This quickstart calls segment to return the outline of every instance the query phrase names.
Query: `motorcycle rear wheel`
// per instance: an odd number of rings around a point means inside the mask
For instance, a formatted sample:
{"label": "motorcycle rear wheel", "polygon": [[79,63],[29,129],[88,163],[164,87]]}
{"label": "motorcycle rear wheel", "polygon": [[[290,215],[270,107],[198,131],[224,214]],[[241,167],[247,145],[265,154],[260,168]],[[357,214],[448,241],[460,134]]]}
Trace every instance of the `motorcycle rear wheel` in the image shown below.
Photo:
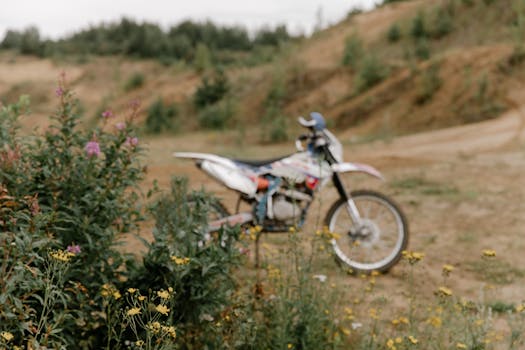
{"label": "motorcycle rear wheel", "polygon": [[342,197],[333,204],[326,215],[325,224],[333,235],[331,242],[337,261],[350,268],[352,272],[369,273],[374,271],[381,272],[386,272],[398,262],[407,246],[409,236],[408,223],[404,214],[400,208],[393,200],[381,193],[369,190],[360,190],[349,193],[359,210],[361,221],[360,225],[355,224],[347,210],[348,204]]}

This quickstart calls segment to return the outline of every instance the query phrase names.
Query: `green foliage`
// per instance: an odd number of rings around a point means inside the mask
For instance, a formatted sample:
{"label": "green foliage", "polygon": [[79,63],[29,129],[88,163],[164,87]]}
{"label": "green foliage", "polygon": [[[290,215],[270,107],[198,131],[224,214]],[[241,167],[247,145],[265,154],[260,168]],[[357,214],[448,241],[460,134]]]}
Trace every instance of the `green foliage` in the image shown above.
{"label": "green foliage", "polygon": [[160,96],[156,101],[152,103],[148,109],[146,121],[146,131],[150,133],[158,134],[164,131],[176,131],[178,128],[178,124],[176,118],[178,114],[178,110],[175,103],[173,103],[166,105]]}
{"label": "green foliage", "polygon": [[143,86],[145,81],[145,78],[143,74],[139,72],[134,72],[128,79],[125,84],[124,89],[127,92],[137,89]]}
{"label": "green foliage", "polygon": [[201,43],[198,43],[195,52],[195,57],[193,63],[194,66],[197,72],[203,72],[211,68],[212,66],[212,61],[210,52],[208,48],[205,44]]}
{"label": "green foliage", "polygon": [[358,34],[353,34],[345,39],[345,45],[343,53],[342,62],[343,66],[348,66],[354,69],[358,66],[363,56],[364,52],[363,45],[361,39],[356,35]]}
{"label": "green foliage", "polygon": [[379,58],[373,55],[366,55],[363,59],[358,72],[356,86],[356,92],[360,93],[365,91],[379,83],[387,77],[388,73],[388,67],[386,67],[384,63],[379,60]]}
{"label": "green foliage", "polygon": [[389,42],[396,42],[400,40],[401,38],[401,29],[398,23],[395,23],[391,25],[387,33],[387,38]]}
{"label": "green foliage", "polygon": [[207,105],[199,111],[198,118],[199,125],[204,128],[209,129],[221,130],[225,128],[234,115],[234,107],[233,103],[230,99],[226,99],[220,101],[213,104]]}
{"label": "green foliage", "polygon": [[31,27],[21,31],[9,30],[0,44],[0,48],[9,49],[16,49],[25,54],[31,54],[41,56],[57,56],[72,55],[81,56],[89,54],[102,55],[122,55],[141,58],[155,58],[165,62],[177,60],[182,60],[188,63],[195,62],[199,69],[203,69],[202,64],[209,64],[211,58],[219,55],[223,52],[249,53],[262,46],[277,48],[281,47],[283,43],[294,40],[284,25],[273,28],[264,28],[255,33],[252,39],[245,28],[237,26],[221,27],[210,21],[201,23],[189,21],[185,21],[169,28],[166,32],[157,24],[145,22],[140,23],[128,18],[122,18],[119,22],[100,24],[78,32],[66,38],[54,41],[41,39],[37,28]]}
{"label": "green foliage", "polygon": [[282,108],[287,95],[286,85],[282,76],[278,70],[275,74],[274,79],[266,97],[264,104],[265,111],[262,120],[263,124],[261,128],[261,140],[264,142],[282,142],[289,139],[287,128],[287,118],[283,115]]}
{"label": "green foliage", "polygon": [[425,38],[420,38],[422,39],[418,39],[415,43],[414,53],[416,57],[420,60],[428,60],[431,56],[430,48],[429,43]]}
{"label": "green foliage", "polygon": [[421,11],[413,18],[411,26],[411,30],[410,32],[413,38],[417,40],[418,39],[424,38],[428,36],[428,32],[426,22],[426,18],[425,13]]}
{"label": "green foliage", "polygon": [[225,71],[219,69],[215,71],[215,72],[211,79],[208,76],[204,76],[193,97],[193,101],[195,106],[200,109],[216,103],[223,99],[227,95],[230,90],[230,84],[227,77],[224,72]]}
{"label": "green foliage", "polygon": [[453,19],[449,11],[442,7],[439,7],[434,13],[433,27],[431,31],[434,38],[439,39],[449,34],[453,31]]}
{"label": "green foliage", "polygon": [[435,93],[441,88],[442,84],[442,80],[439,75],[440,73],[440,63],[433,63],[424,72],[421,78],[420,87],[415,100],[416,104],[423,104],[431,100]]}
{"label": "green foliage", "polygon": [[143,264],[128,281],[129,286],[144,291],[157,289],[161,286],[172,286],[175,293],[172,308],[177,311],[170,316],[173,324],[183,323],[196,328],[199,324],[207,323],[206,318],[216,318],[229,303],[229,298],[235,285],[232,275],[232,271],[240,261],[240,254],[237,245],[239,230],[234,228],[223,228],[211,240],[206,230],[208,214],[212,209],[209,205],[213,199],[208,195],[201,193],[193,193],[189,202],[186,180],[173,178],[171,188],[171,193],[163,195],[150,209],[156,223],[153,233],[155,239],[148,247],[148,252],[143,259]]}

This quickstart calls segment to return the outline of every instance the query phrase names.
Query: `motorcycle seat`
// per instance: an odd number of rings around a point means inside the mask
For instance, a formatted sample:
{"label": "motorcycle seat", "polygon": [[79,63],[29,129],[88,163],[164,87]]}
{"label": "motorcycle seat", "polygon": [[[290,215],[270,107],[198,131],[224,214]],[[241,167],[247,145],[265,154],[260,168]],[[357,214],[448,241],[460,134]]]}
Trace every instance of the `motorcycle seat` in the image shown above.
{"label": "motorcycle seat", "polygon": [[245,165],[252,167],[262,167],[270,165],[270,164],[290,156],[290,154],[286,155],[284,155],[277,158],[268,159],[260,160],[252,160],[236,159],[232,159],[232,161]]}

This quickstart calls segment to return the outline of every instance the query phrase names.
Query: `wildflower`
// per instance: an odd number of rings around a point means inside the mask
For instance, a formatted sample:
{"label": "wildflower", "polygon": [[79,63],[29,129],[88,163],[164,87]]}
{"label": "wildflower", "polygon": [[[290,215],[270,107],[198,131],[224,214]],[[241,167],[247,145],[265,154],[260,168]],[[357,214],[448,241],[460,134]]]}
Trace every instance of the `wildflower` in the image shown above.
{"label": "wildflower", "polygon": [[121,294],[118,290],[114,290],[112,294],[115,300],[119,300],[117,299],[121,298]]}
{"label": "wildflower", "polygon": [[126,123],[122,122],[119,122],[115,124],[115,128],[120,131],[124,130],[126,126]]}
{"label": "wildflower", "polygon": [[125,143],[127,146],[132,148],[137,146],[138,144],[138,139],[139,138],[135,137],[128,136]]}
{"label": "wildflower", "polygon": [[156,311],[162,314],[167,316],[170,310],[169,308],[164,305],[160,304],[155,307]]}
{"label": "wildflower", "polygon": [[369,311],[369,314],[370,318],[375,319],[375,320],[379,319],[377,311],[377,309],[373,308],[372,307]]}
{"label": "wildflower", "polygon": [[456,348],[459,349],[467,349],[467,345],[463,343],[459,342],[457,343],[456,344]]}
{"label": "wildflower", "polygon": [[136,346],[138,347],[142,347],[144,345],[144,341],[142,340],[137,340],[135,343]]}
{"label": "wildflower", "polygon": [[148,323],[147,328],[150,330],[155,334],[157,334],[161,329],[161,324],[157,321],[154,322],[149,324]]}
{"label": "wildflower", "polygon": [[189,264],[190,260],[191,259],[187,257],[181,258],[180,258],[176,256],[171,256],[171,260],[177,265],[185,265]]}
{"label": "wildflower", "polygon": [[454,266],[448,264],[444,264],[442,268],[442,273],[444,276],[448,276],[454,269]]}
{"label": "wildflower", "polygon": [[58,97],[62,97],[64,93],[64,89],[63,91],[62,87],[58,87],[55,91],[56,96]]}
{"label": "wildflower", "polygon": [[452,292],[449,288],[442,286],[443,287],[439,287],[439,289],[434,293],[439,296],[446,297],[452,296]]}
{"label": "wildflower", "polygon": [[139,296],[138,299],[139,301],[143,301],[147,298],[144,296]]}
{"label": "wildflower", "polygon": [[396,349],[395,345],[395,341],[393,339],[389,338],[386,343],[387,348],[393,350],[395,350]]}
{"label": "wildflower", "polygon": [[171,338],[175,339],[176,337],[176,330],[174,326],[162,326],[162,330],[166,333],[170,335]]}
{"label": "wildflower", "polygon": [[289,227],[289,233],[290,233],[292,234],[297,232],[295,227],[294,226],[290,226],[292,227]]}
{"label": "wildflower", "polygon": [[424,253],[416,252],[403,251],[402,254],[404,259],[408,261],[410,263],[409,264],[413,265],[422,260],[425,255]]}
{"label": "wildflower", "polygon": [[126,314],[128,315],[126,316],[134,316],[140,314],[141,312],[140,308],[136,307],[134,308],[132,308],[128,310]]}
{"label": "wildflower", "polygon": [[55,250],[57,251],[52,251],[50,254],[51,257],[56,260],[62,262],[69,262],[71,257],[75,255],[72,253],[61,250]]}
{"label": "wildflower", "polygon": [[8,342],[12,340],[14,337],[15,336],[11,333],[6,331],[4,331],[0,333],[0,337],[4,339],[4,340]]}
{"label": "wildflower", "polygon": [[287,346],[288,349],[292,349],[293,347],[294,346],[290,343],[288,343]]}
{"label": "wildflower", "polygon": [[432,316],[434,317],[430,317],[427,321],[427,323],[429,323],[435,328],[440,328],[442,324],[442,322],[441,318],[437,316]]}
{"label": "wildflower", "polygon": [[128,288],[127,291],[129,294],[133,294],[138,291],[136,290],[138,289],[132,288]]}
{"label": "wildflower", "polygon": [[97,141],[90,141],[86,144],[85,149],[85,151],[88,157],[98,157],[100,154],[100,147]]}
{"label": "wildflower", "polygon": [[409,341],[413,344],[415,345],[419,343],[418,342],[417,338],[413,337],[415,336],[409,335],[411,336],[408,336]]}
{"label": "wildflower", "polygon": [[495,250],[490,249],[486,249],[482,251],[482,256],[485,257],[495,257],[496,255],[496,254]]}
{"label": "wildflower", "polygon": [[105,111],[101,113],[101,116],[106,119],[112,118],[114,115],[114,113],[110,110],[105,110]]}
{"label": "wildflower", "polygon": [[523,312],[524,310],[525,312],[525,304],[521,303],[523,304],[521,304],[517,306],[516,307],[516,311],[519,313]]}
{"label": "wildflower", "polygon": [[79,245],[68,245],[66,251],[73,254],[79,254],[81,251],[81,249]]}
{"label": "wildflower", "polygon": [[165,299],[169,299],[170,295],[168,291],[162,290],[161,291],[157,291],[157,294],[160,298]]}
{"label": "wildflower", "polygon": [[402,323],[407,324],[408,326],[409,322],[408,318],[402,316],[400,317],[399,318],[399,322]]}

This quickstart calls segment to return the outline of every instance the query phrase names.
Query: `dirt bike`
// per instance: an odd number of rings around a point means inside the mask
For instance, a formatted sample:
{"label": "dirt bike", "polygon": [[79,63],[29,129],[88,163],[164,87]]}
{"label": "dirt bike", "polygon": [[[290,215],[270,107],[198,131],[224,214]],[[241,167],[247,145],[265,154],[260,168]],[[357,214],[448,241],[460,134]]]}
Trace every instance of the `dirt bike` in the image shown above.
{"label": "dirt bike", "polygon": [[[313,112],[309,121],[300,116],[298,122],[310,131],[296,138],[297,153],[269,160],[246,160],[232,159],[206,153],[175,152],[174,157],[194,159],[199,168],[223,185],[239,194],[236,213],[230,216],[222,204],[217,201],[212,206],[215,217],[209,224],[208,232],[216,231],[223,225],[259,225],[263,232],[288,232],[290,227],[302,228],[315,194],[323,189],[331,179],[340,198],[332,204],[326,215],[325,225],[332,234],[331,244],[338,261],[357,272],[386,272],[397,263],[407,246],[409,233],[407,221],[401,209],[393,200],[381,193],[370,190],[359,190],[348,192],[344,187],[341,176],[344,173],[363,173],[380,179],[384,179],[379,171],[366,164],[343,162],[343,151],[341,143],[326,127],[325,118],[319,113]],[[252,210],[245,212],[239,212],[241,202],[247,203]]]}

